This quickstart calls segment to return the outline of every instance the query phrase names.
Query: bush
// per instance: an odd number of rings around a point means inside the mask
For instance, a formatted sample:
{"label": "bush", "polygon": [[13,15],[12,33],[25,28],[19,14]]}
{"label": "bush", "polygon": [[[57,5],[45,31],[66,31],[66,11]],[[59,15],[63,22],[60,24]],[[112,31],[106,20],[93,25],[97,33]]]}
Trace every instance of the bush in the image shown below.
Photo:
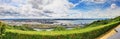
{"label": "bush", "polygon": [[26,31],[36,31],[32,29],[34,28],[30,28],[26,26],[7,26],[4,28],[9,29],[14,29]]}
{"label": "bush", "polygon": [[77,26],[73,28],[73,30],[76,29],[74,30],[82,29],[82,27],[81,26]]}
{"label": "bush", "polygon": [[66,28],[62,26],[57,26],[53,28],[53,31],[62,31],[66,30]]}
{"label": "bush", "polygon": [[7,25],[1,22],[0,23],[0,39],[3,39],[3,35],[5,32],[5,27]]}
{"label": "bush", "polygon": [[0,23],[0,35],[4,34],[5,30],[5,28],[6,24],[3,24],[1,21]]}
{"label": "bush", "polygon": [[5,30],[5,26],[4,24],[1,28],[1,34],[4,34]]}
{"label": "bush", "polygon": [[22,30],[27,31],[35,31],[33,29],[25,26],[13,26],[14,29]]}

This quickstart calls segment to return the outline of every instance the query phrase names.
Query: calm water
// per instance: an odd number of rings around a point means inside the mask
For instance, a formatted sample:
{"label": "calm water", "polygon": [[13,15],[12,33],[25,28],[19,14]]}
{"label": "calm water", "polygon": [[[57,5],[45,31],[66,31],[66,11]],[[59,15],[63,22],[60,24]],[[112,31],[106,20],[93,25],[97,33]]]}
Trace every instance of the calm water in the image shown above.
{"label": "calm water", "polygon": [[96,20],[58,20],[56,21],[60,23],[71,24],[87,24],[91,23],[95,21],[98,21]]}
{"label": "calm water", "polygon": [[[54,20],[58,22],[58,23],[69,24],[73,24],[73,26],[76,26],[74,24],[79,25],[83,25],[84,27],[84,24],[89,24],[95,21],[98,21],[96,20]],[[54,30],[52,29],[35,29],[33,30],[40,31],[44,30],[49,31]],[[74,29],[72,28],[66,28],[69,30]]]}

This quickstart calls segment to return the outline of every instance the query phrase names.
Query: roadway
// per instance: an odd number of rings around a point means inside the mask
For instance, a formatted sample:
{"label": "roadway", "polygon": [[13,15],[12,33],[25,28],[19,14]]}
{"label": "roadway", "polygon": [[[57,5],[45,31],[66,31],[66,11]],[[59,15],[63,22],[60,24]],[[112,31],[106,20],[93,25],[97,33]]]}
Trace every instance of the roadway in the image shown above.
{"label": "roadway", "polygon": [[[120,39],[120,27],[116,27],[118,28],[115,28],[115,30],[117,33],[107,38],[110,39]],[[120,25],[119,24],[119,26],[120,26]]]}

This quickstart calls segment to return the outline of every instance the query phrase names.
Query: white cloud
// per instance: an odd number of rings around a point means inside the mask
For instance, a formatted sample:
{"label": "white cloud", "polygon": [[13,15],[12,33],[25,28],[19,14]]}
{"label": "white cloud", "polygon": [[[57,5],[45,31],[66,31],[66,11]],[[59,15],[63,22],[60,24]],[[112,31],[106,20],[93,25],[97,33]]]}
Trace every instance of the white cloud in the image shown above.
{"label": "white cloud", "polygon": [[83,11],[82,16],[82,17],[87,18],[113,18],[117,16],[120,16],[120,10],[119,12],[120,8],[114,9],[109,8],[105,10],[104,10],[97,9],[90,11],[84,13]]}
{"label": "white cloud", "polygon": [[[52,17],[64,17],[68,15],[68,13],[66,13],[70,10],[68,9],[72,7],[72,4],[70,3],[66,0],[27,0],[24,2],[22,1],[24,0],[12,0],[10,1],[15,2],[21,5],[18,6],[20,7],[16,7],[9,4],[5,4],[1,5],[0,6],[4,6],[3,7],[1,7],[5,9],[0,9],[2,13],[2,11],[4,11],[9,10],[7,11],[13,11],[19,14],[18,18],[19,17],[27,17],[25,18],[32,17],[30,18],[35,17],[40,17],[38,18],[45,17],[49,17],[47,16]],[[9,17],[13,18],[11,17],[17,17],[15,16],[11,15],[13,16],[9,16]],[[11,12],[11,14],[15,14],[12,12]],[[50,12],[52,13],[48,13],[48,11]],[[25,3],[26,4],[23,4],[21,3]],[[6,17],[7,17],[7,16],[3,16]],[[2,15],[1,17],[3,17]]]}
{"label": "white cloud", "polygon": [[111,3],[111,9],[113,9],[117,8],[117,5],[113,3],[112,5]]}
{"label": "white cloud", "polygon": [[107,1],[105,0],[93,0],[93,2],[98,3],[105,3]]}
{"label": "white cloud", "polygon": [[[2,17],[7,18],[93,18],[100,17],[98,18],[111,17],[120,16],[119,10],[120,10],[117,6],[116,4],[111,4],[111,7],[105,10],[98,10],[100,9],[91,10],[87,12],[83,12],[79,10],[73,10],[69,9],[72,8],[78,5],[80,5],[78,4],[84,1],[88,1],[98,3],[103,3],[106,1],[104,0],[84,0],[77,2],[79,3],[73,4],[69,2],[67,1],[69,0],[11,0],[14,2],[18,3],[19,6],[18,7],[14,6],[13,6],[10,4],[4,4],[0,5],[0,18],[4,18]],[[110,8],[116,8],[114,10]],[[6,12],[10,12],[11,13],[6,13]]]}
{"label": "white cloud", "polygon": [[81,0],[84,2],[89,2],[100,3],[104,3],[108,0]]}

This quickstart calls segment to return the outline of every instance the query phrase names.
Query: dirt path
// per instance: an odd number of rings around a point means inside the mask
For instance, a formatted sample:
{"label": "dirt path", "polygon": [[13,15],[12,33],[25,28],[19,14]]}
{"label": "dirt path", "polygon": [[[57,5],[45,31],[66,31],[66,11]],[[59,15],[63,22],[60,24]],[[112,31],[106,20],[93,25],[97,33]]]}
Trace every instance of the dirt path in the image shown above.
{"label": "dirt path", "polygon": [[120,39],[120,25],[116,28],[114,29],[118,32],[117,33],[107,38],[110,39]]}
{"label": "dirt path", "polygon": [[[119,25],[113,29],[109,31],[103,35],[95,39],[117,39],[118,36],[119,38],[120,39],[120,29],[120,25]],[[118,30],[119,32],[119,33],[117,32]]]}

